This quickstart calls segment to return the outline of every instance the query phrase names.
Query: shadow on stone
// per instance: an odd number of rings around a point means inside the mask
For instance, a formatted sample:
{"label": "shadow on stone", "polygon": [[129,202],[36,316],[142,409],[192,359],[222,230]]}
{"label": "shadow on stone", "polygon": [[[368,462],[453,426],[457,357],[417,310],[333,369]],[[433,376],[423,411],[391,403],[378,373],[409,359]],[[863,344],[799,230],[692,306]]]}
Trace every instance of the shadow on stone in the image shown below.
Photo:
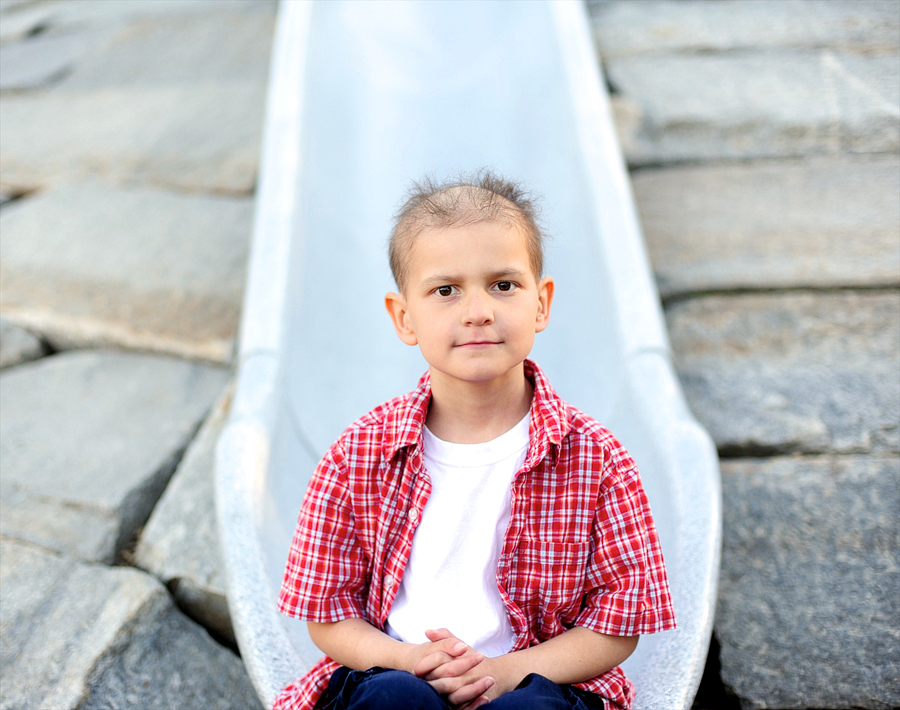
{"label": "shadow on stone", "polygon": [[692,706],[692,710],[741,710],[740,700],[726,684],[721,679],[720,646],[714,634],[711,639],[703,676]]}
{"label": "shadow on stone", "polygon": [[207,628],[214,637],[232,648],[236,648],[225,590],[225,584],[216,526],[214,483],[214,460],[216,443],[226,420],[233,390],[230,384],[225,389],[192,443],[147,523],[135,550],[134,561],[136,565],[154,574],[166,584],[180,608],[193,619]]}

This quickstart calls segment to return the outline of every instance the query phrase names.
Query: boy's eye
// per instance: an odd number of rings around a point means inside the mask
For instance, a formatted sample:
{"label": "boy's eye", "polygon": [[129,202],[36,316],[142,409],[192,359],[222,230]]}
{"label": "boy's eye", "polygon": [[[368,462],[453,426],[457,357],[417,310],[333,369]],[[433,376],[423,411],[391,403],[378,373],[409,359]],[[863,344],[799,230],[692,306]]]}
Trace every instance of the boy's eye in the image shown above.
{"label": "boy's eye", "polygon": [[453,293],[453,286],[442,286],[437,288],[437,294],[443,297],[450,297]]}
{"label": "boy's eye", "polygon": [[512,282],[508,281],[502,281],[498,282],[496,286],[498,290],[503,292],[507,292],[512,290],[513,286]]}

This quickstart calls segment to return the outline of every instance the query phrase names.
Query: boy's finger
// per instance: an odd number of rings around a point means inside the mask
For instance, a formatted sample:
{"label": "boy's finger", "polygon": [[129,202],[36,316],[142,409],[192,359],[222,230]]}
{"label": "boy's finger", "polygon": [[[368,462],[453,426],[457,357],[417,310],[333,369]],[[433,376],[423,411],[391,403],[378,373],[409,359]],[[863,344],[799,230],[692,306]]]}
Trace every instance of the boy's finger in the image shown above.
{"label": "boy's finger", "polygon": [[457,657],[473,650],[465,643],[451,636],[438,642],[438,648],[452,657]]}
{"label": "boy's finger", "polygon": [[467,703],[477,698],[486,692],[494,683],[494,679],[488,675],[472,683],[465,685],[454,691],[447,694],[447,700],[453,705],[458,705]]}
{"label": "boy's finger", "polygon": [[440,678],[453,677],[457,677],[461,676],[479,664],[485,659],[482,653],[472,653],[449,661],[440,665],[422,677],[426,680],[434,680]]}
{"label": "boy's finger", "polygon": [[444,628],[438,629],[427,629],[425,632],[426,637],[433,642],[439,641],[454,636],[448,629]]}
{"label": "boy's finger", "polygon": [[419,678],[423,678],[431,673],[437,668],[455,659],[455,657],[441,651],[430,653],[418,661],[413,668],[413,674]]}

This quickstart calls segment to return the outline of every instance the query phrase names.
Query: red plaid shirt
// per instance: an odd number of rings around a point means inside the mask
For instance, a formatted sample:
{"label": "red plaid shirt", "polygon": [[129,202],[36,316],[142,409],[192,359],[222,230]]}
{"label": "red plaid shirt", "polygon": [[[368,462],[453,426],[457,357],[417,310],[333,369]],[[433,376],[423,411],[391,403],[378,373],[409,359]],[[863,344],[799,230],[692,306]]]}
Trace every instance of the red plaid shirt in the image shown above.
{"label": "red plaid shirt", "polygon": [[[526,375],[534,384],[527,459],[512,483],[512,513],[495,577],[516,637],[513,651],[531,647],[578,625],[609,635],[636,636],[676,627],[661,551],[643,487],[634,463],[623,447],[605,428],[558,397],[537,365],[525,360]],[[422,433],[431,393],[429,376],[426,372],[415,391],[382,404],[349,427],[321,460],[307,490],[289,555],[278,610],[297,619],[323,623],[358,617],[383,630],[409,557],[416,527],[432,488],[423,464]],[[286,687],[275,701],[275,710],[310,710],[340,665],[325,656],[302,678]],[[635,690],[619,667],[577,685],[613,702],[608,707],[630,708]]]}

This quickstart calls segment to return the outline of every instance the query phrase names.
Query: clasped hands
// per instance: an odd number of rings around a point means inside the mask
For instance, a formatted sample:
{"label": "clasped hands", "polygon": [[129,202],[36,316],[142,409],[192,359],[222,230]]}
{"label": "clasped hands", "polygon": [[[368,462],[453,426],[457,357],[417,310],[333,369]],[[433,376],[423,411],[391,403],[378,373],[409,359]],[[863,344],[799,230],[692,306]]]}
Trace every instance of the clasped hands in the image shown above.
{"label": "clasped hands", "polygon": [[413,654],[412,672],[429,683],[456,708],[468,710],[479,708],[507,691],[496,659],[486,657],[457,638],[448,629],[426,630],[429,641],[415,646]]}

